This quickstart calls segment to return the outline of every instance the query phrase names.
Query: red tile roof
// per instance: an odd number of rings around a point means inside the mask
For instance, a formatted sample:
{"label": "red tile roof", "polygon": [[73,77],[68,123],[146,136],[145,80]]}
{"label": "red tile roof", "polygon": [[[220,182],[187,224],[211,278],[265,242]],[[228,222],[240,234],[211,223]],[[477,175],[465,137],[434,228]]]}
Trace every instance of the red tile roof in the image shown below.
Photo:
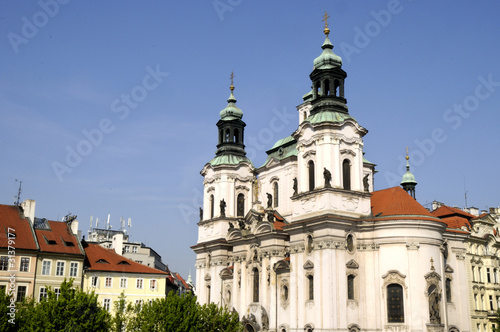
{"label": "red tile roof", "polygon": [[455,215],[461,216],[469,220],[475,217],[475,216],[462,210],[444,205],[431,212],[432,215],[439,218],[451,216],[457,216]]}
{"label": "red tile roof", "polygon": [[7,232],[14,230],[16,237],[14,240],[14,247],[17,249],[21,249],[38,250],[29,220],[24,218],[24,216],[20,207],[12,205],[0,205],[0,247],[4,248],[8,248],[8,237]]}
{"label": "red tile roof", "polygon": [[383,219],[395,219],[394,216],[410,216],[404,218],[411,219],[421,219],[437,221],[439,220],[432,216],[429,211],[408,194],[405,190],[400,187],[395,187],[373,192],[371,198],[371,205],[373,217],[377,218],[378,220]]}
{"label": "red tile roof", "polygon": [[452,228],[459,229],[465,226],[469,229],[470,229],[471,225],[467,219],[462,217],[454,216],[450,217],[444,217],[440,219],[447,224],[449,228]]}
{"label": "red tile roof", "polygon": [[179,273],[175,273],[176,278],[181,281],[184,287],[184,288],[189,289],[190,287],[185,280],[181,277]]}
{"label": "red tile roof", "polygon": [[93,243],[81,242],[86,254],[85,265],[88,267],[90,271],[103,271],[127,273],[159,274],[167,275],[167,272],[152,268],[126,258],[118,254],[112,249],[107,249]]}
{"label": "red tile roof", "polygon": [[35,232],[41,251],[45,252],[60,253],[80,255],[85,255],[83,253],[78,245],[78,240],[74,234],[72,234],[70,227],[66,222],[46,221],[50,228],[51,229],[39,228],[35,228]]}

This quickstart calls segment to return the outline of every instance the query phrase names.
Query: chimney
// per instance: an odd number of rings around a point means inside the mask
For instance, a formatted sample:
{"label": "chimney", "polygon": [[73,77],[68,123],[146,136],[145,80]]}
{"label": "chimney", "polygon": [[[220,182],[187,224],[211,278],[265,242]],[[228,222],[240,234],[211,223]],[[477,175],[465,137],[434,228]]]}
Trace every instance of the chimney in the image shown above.
{"label": "chimney", "polygon": [[29,219],[30,222],[33,226],[35,215],[35,207],[36,203],[35,200],[29,199],[28,199],[24,201],[19,205],[22,207],[23,211],[25,217]]}
{"label": "chimney", "polygon": [[71,231],[73,234],[78,236],[78,227],[79,223],[77,219],[73,219],[75,220],[72,220],[69,224],[71,228]]}
{"label": "chimney", "polygon": [[114,235],[112,239],[112,246],[117,254],[122,255],[123,253],[123,234],[121,233]]}

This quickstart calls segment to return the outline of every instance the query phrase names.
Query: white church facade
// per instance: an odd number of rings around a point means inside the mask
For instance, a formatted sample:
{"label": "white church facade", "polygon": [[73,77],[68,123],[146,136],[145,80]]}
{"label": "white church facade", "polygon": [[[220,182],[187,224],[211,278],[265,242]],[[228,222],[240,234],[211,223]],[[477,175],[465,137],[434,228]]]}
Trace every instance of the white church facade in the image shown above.
{"label": "white church facade", "polygon": [[237,311],[247,331],[465,331],[470,331],[471,323],[469,312],[465,239],[468,234],[447,231],[446,224],[432,215],[415,200],[415,179],[408,169],[401,186],[373,192],[375,165],[364,158],[363,137],[369,132],[350,115],[344,91],[346,73],[342,68],[342,59],[333,52],[326,23],[322,54],[314,60],[314,69],[310,75],[312,90],[303,97],[303,103],[298,106],[298,127],[292,135],[279,141],[267,152],[268,158],[263,166],[256,168],[245,155],[243,113],[236,105],[233,82],[227,107],[219,113],[217,155],[203,167],[201,174],[204,178],[204,202],[200,218],[197,244],[192,247],[196,254],[196,285],[198,300],[201,304],[213,302]]}

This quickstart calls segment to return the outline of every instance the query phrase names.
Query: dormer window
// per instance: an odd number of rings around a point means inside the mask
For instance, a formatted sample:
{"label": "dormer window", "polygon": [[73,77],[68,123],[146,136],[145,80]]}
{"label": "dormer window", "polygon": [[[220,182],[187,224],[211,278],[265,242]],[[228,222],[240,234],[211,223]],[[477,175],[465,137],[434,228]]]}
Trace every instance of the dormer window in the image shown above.
{"label": "dormer window", "polygon": [[98,263],[109,264],[109,262],[104,259],[100,259],[97,261],[95,262]]}

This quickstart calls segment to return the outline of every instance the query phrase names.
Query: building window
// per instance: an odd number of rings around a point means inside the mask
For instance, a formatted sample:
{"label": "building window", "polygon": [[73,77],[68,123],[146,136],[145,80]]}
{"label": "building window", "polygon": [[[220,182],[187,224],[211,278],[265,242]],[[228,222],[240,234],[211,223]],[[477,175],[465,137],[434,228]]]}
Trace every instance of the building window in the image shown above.
{"label": "building window", "polygon": [[253,271],[253,302],[259,302],[259,272],[257,268],[254,268]]}
{"label": "building window", "polygon": [[5,271],[9,270],[8,269],[8,256],[1,256],[0,259],[0,270]]}
{"label": "building window", "polygon": [[404,322],[404,314],[403,293],[403,289],[401,285],[397,284],[389,284],[387,287],[387,301],[388,323],[400,323]]}
{"label": "building window", "polygon": [[473,266],[471,267],[472,271],[472,281],[474,282],[476,281],[475,272],[475,267]]}
{"label": "building window", "polygon": [[135,302],[135,304],[138,308],[139,312],[142,308],[143,299],[142,301],[142,299],[137,299]]}
{"label": "building window", "polygon": [[451,285],[451,279],[449,278],[447,278],[445,282],[446,300],[449,304],[450,303],[452,302]]}
{"label": "building window", "polygon": [[127,288],[127,278],[121,278],[120,281],[120,288]]}
{"label": "building window", "polygon": [[309,275],[307,276],[308,282],[308,300],[314,300],[314,279],[313,275]]}
{"label": "building window", "polygon": [[42,275],[50,275],[51,263],[51,261],[44,260],[42,264]]}
{"label": "building window", "polygon": [[346,190],[351,190],[351,182],[350,167],[350,163],[348,159],[345,159],[343,162],[342,166],[343,172],[343,188]]}
{"label": "building window", "polygon": [[111,299],[107,298],[106,297],[103,301],[103,308],[108,311],[110,311],[111,305]]}
{"label": "building window", "polygon": [[139,289],[143,289],[143,280],[142,278],[138,278],[136,282],[136,288]]}
{"label": "building window", "polygon": [[273,185],[273,190],[274,206],[275,208],[279,206],[279,186],[277,182],[276,181]]}
{"label": "building window", "polygon": [[26,291],[27,287],[25,286],[18,286],[16,300],[17,302],[21,302],[25,297],[26,295]]}
{"label": "building window", "polygon": [[153,279],[151,280],[150,281],[150,290],[157,290],[157,280]]}
{"label": "building window", "polygon": [[112,287],[112,278],[110,277],[106,277],[105,280],[105,287],[109,288]]}
{"label": "building window", "polygon": [[494,269],[493,271],[494,279],[494,283],[496,284],[498,283],[497,274],[497,269]]}
{"label": "building window", "polygon": [[125,253],[129,253],[130,251],[130,246],[129,245],[125,245],[124,247],[124,251]]}
{"label": "building window", "polygon": [[483,310],[485,309],[484,296],[485,295],[481,295],[481,299],[480,302],[481,308],[479,309]]}
{"label": "building window", "polygon": [[41,287],[40,290],[39,296],[39,300],[40,302],[45,299],[47,298],[47,289],[45,287]]}
{"label": "building window", "polygon": [[355,276],[353,275],[349,275],[347,278],[347,288],[348,300],[354,300],[354,280]]}
{"label": "building window", "polygon": [[490,310],[492,311],[494,310],[493,297],[492,295],[489,295],[489,300]]}
{"label": "building window", "polygon": [[496,296],[497,308],[498,309],[500,309],[500,296]]}
{"label": "building window", "polygon": [[282,289],[283,295],[283,301],[288,301],[289,295],[289,290],[287,285],[283,285]]}
{"label": "building window", "polygon": [[137,246],[133,246],[132,248],[132,252],[135,253],[139,252],[138,251],[138,247]]}
{"label": "building window", "polygon": [[243,217],[244,215],[244,207],[245,199],[244,194],[240,193],[237,197],[237,216],[239,217]]}
{"label": "building window", "polygon": [[314,163],[311,159],[308,163],[308,167],[309,183],[309,191],[310,191],[314,190],[315,186],[315,174]]}
{"label": "building window", "polygon": [[76,262],[71,262],[70,265],[70,277],[77,277],[78,273],[77,274],[78,270],[78,263]]}
{"label": "building window", "polygon": [[490,268],[486,268],[487,278],[487,282],[490,283],[491,283],[491,281]]}
{"label": "building window", "polygon": [[97,276],[92,276],[91,279],[91,287],[98,287],[98,280],[99,280]]}
{"label": "building window", "polygon": [[60,288],[56,288],[55,287],[54,292],[56,296],[56,299],[58,299],[61,293],[61,289]]}
{"label": "building window", "polygon": [[30,258],[26,257],[21,257],[20,268],[20,272],[29,272],[29,266]]}
{"label": "building window", "polygon": [[481,267],[478,267],[478,281],[481,282],[482,282]]}
{"label": "building window", "polygon": [[56,267],[56,276],[63,276],[64,274],[64,269],[65,263],[60,261],[58,261]]}
{"label": "building window", "polygon": [[210,195],[210,218],[213,219],[214,217],[214,195]]}

